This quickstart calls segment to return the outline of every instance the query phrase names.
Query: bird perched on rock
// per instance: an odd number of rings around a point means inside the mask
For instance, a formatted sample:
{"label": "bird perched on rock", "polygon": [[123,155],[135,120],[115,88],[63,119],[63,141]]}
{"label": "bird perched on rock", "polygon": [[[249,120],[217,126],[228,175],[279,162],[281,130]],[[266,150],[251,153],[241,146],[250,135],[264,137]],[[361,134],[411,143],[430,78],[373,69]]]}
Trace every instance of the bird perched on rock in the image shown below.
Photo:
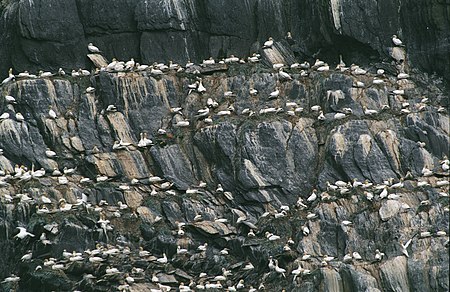
{"label": "bird perched on rock", "polygon": [[274,42],[272,37],[268,37],[270,38],[268,40],[264,42],[263,49],[266,48],[271,48]]}
{"label": "bird perched on rock", "polygon": [[392,37],[392,41],[395,46],[404,46],[402,41],[397,37],[398,36],[394,34]]}
{"label": "bird perched on rock", "polygon": [[101,50],[100,52],[99,48],[94,45],[92,44],[94,43],[89,43],[87,47],[90,52],[93,53],[101,53]]}

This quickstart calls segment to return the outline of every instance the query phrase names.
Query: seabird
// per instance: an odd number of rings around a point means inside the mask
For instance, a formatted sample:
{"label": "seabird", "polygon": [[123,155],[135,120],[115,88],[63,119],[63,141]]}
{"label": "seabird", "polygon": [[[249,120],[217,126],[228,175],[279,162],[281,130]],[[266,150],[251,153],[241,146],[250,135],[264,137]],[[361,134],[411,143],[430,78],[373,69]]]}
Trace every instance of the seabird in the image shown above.
{"label": "seabird", "polygon": [[19,112],[15,114],[16,120],[20,122],[21,122],[25,120],[23,115]]}
{"label": "seabird", "polygon": [[394,34],[392,37],[392,41],[395,46],[404,46],[402,42],[397,36],[397,35]]}
{"label": "seabird", "polygon": [[19,276],[15,276],[15,274],[11,274],[11,276],[4,279],[1,283],[12,283],[17,282],[21,279],[20,278]]}
{"label": "seabird", "polygon": [[282,68],[280,68],[279,72],[279,76],[283,79],[288,80],[292,80],[292,76],[291,78],[290,74],[287,73],[282,70]]}
{"label": "seabird", "polygon": [[403,244],[401,241],[400,244],[402,249],[402,253],[407,257],[409,257],[409,253],[408,253],[407,249],[411,243],[413,238],[409,239],[406,243],[407,244]]}
{"label": "seabird", "polygon": [[97,48],[99,47],[94,46],[93,43],[89,43],[87,47],[90,52],[95,53],[101,53],[101,51]]}
{"label": "seabird", "polygon": [[10,95],[6,95],[5,98],[5,99],[8,103],[15,104],[16,104],[16,101],[14,97]]}
{"label": "seabird", "polygon": [[364,110],[364,114],[367,115],[373,115],[378,113],[378,111],[370,109],[368,109],[368,108],[364,106],[363,108]]}
{"label": "seabird", "polygon": [[255,53],[254,52],[252,56],[247,58],[249,62],[254,63],[259,62],[259,58],[257,54]]}
{"label": "seabird", "polygon": [[197,88],[197,92],[201,94],[205,92],[206,92],[206,88],[203,86],[202,81],[203,80],[200,80]]}
{"label": "seabird", "polygon": [[158,258],[157,261],[158,263],[165,264],[168,262],[168,259],[165,253],[163,253],[163,257],[162,258]]}
{"label": "seabird", "polygon": [[4,114],[0,115],[0,120],[4,120],[9,119],[10,115],[9,113],[2,113]]}
{"label": "seabird", "polygon": [[13,237],[16,238],[23,239],[28,236],[33,237],[35,237],[35,235],[31,233],[28,232],[25,228],[21,227],[17,227],[15,228],[19,229],[19,233]]}
{"label": "seabird", "polygon": [[57,157],[57,156],[56,152],[53,151],[48,148],[47,149],[45,152],[46,156],[49,158],[53,158]]}
{"label": "seabird", "polygon": [[215,59],[214,61],[213,57],[211,57],[207,60],[203,60],[202,65],[211,65],[215,64]]}
{"label": "seabird", "polygon": [[2,85],[3,85],[15,79],[15,77],[13,73],[11,72],[13,71],[11,67],[8,71],[8,77],[3,80],[1,84]]}
{"label": "seabird", "polygon": [[375,260],[377,261],[381,261],[383,257],[385,254],[381,252],[377,249],[376,248],[375,255]]}
{"label": "seabird", "polygon": [[266,48],[271,48],[274,42],[272,37],[269,37],[267,41],[264,42],[263,49]]}
{"label": "seabird", "polygon": [[357,252],[353,252],[352,255],[355,260],[362,260],[362,259],[361,255]]}
{"label": "seabird", "polygon": [[283,277],[285,277],[285,275],[286,269],[280,268],[278,265],[278,260],[275,259],[275,271],[278,273],[282,274]]}
{"label": "seabird", "polygon": [[279,87],[275,87],[275,91],[271,92],[269,96],[269,99],[273,99],[278,97],[280,93]]}
{"label": "seabird", "polygon": [[266,232],[265,234],[266,238],[270,241],[274,241],[280,239],[280,236],[276,235],[272,234],[274,233]]}
{"label": "seabird", "polygon": [[57,118],[57,114],[56,113],[51,107],[50,105],[49,109],[48,114],[50,118],[55,119]]}

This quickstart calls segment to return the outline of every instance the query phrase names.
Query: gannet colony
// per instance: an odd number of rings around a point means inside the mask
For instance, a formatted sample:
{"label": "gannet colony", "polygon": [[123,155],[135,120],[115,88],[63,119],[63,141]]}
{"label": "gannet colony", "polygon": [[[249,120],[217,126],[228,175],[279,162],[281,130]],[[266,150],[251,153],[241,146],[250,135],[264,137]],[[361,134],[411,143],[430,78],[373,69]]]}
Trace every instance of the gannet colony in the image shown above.
{"label": "gannet colony", "polygon": [[[40,63],[37,50],[35,63],[43,69],[18,70],[13,61],[5,61],[10,69],[1,73],[0,100],[0,244],[3,255],[0,259],[0,287],[2,291],[388,291],[449,291],[449,88],[444,75],[426,73],[408,58],[416,47],[403,39],[401,30],[392,30],[383,40],[385,55],[364,59],[343,50],[334,55],[298,54],[301,41],[294,31],[285,31],[256,40],[245,55],[223,52],[193,60],[172,61],[171,51],[180,49],[153,44],[153,50],[164,50],[166,61],[136,55],[123,60],[110,55],[114,40],[108,43],[94,36],[83,44],[86,66],[82,68]],[[2,8],[2,15],[34,5],[27,1],[13,1]],[[332,24],[337,35],[345,29],[344,21],[334,18]],[[343,17],[338,4],[330,1],[331,17]],[[172,1],[168,8],[186,12],[177,6],[183,1]],[[174,14],[183,21],[185,14]],[[7,49],[19,50],[18,44]],[[232,25],[225,19],[223,25]]]}

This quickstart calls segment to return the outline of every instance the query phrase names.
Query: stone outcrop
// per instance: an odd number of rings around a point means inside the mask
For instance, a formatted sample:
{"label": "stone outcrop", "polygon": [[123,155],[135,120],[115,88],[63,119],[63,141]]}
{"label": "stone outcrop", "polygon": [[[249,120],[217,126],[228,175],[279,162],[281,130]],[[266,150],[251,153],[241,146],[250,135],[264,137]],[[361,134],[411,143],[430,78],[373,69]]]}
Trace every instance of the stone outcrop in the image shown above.
{"label": "stone outcrop", "polygon": [[[400,2],[301,1],[108,1],[108,10],[102,1],[60,1],[51,5],[38,0],[1,2],[0,54],[5,57],[1,73],[13,65],[15,71],[102,66],[113,57],[124,59],[134,57],[141,62],[201,60],[213,56],[246,55],[259,51],[260,62],[239,62],[154,71],[154,67],[141,70],[92,70],[89,76],[78,77],[68,74],[34,78],[18,76],[0,87],[0,267],[0,287],[7,291],[148,291],[152,289],[188,291],[202,288],[249,289],[299,291],[449,291],[449,197],[449,134],[448,91],[440,77],[417,70],[449,72],[445,58],[446,13],[435,9],[443,3],[434,0],[410,11],[414,1]],[[334,60],[330,70],[318,70],[319,66],[283,69],[289,78],[271,66],[277,62],[301,62],[316,53]],[[346,63],[358,63],[368,72],[360,73],[350,67],[333,68],[341,52]],[[407,46],[389,49],[393,32],[399,34]],[[93,41],[103,52],[86,56],[86,43]],[[432,20],[437,29],[425,34],[419,26]],[[404,64],[385,62],[384,55],[402,59],[407,52]],[[276,40],[272,48],[260,48],[270,34]],[[34,236],[26,236],[18,227],[24,228]],[[401,77],[397,74],[404,69],[410,75]],[[293,39],[283,38],[290,29]],[[207,91],[199,92],[200,82]],[[279,96],[270,96],[276,88]]]}
{"label": "stone outcrop", "polygon": [[[45,0],[34,1],[14,0],[0,6],[2,15],[0,22],[0,55],[2,59],[0,66],[0,77],[5,77],[8,68],[12,67],[19,72],[24,70],[35,71],[42,69],[55,71],[60,67],[67,70],[89,67],[90,63],[85,56],[87,42],[93,42],[100,47],[107,58],[129,59],[133,57],[141,63],[148,63],[172,60],[185,63],[189,59],[197,62],[210,56],[223,58],[231,54],[245,56],[257,50],[269,36],[287,43],[300,59],[304,59],[318,56],[329,61],[337,59],[339,54],[358,63],[367,62],[369,57],[397,56],[390,39],[393,34],[398,34],[405,44],[408,52],[407,59],[415,66],[431,73],[436,72],[448,80],[450,64],[449,46],[450,30],[448,3],[440,0],[420,1],[376,1],[368,3],[364,0],[352,1],[317,1],[309,0],[299,1],[219,0],[198,2],[190,0],[138,1],[106,1],[66,0],[50,5]],[[293,38],[285,39],[289,30]]]}

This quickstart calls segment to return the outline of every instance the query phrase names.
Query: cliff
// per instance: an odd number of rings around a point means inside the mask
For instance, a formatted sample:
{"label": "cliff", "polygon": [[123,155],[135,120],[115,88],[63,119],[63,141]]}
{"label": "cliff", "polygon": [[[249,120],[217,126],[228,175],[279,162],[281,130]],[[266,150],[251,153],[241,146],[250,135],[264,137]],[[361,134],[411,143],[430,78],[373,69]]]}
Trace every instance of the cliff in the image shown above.
{"label": "cliff", "polygon": [[[142,64],[170,60],[183,62],[217,56],[262,54],[259,62],[239,62],[168,69],[93,70],[89,76],[54,75],[34,78],[18,76],[0,87],[0,245],[3,255],[0,259],[0,287],[6,291],[148,291],[152,289],[199,290],[203,285],[216,290],[219,281],[224,290],[309,291],[449,291],[449,198],[449,134],[448,91],[441,78],[447,71],[448,24],[445,4],[435,1],[411,10],[413,3],[379,1],[359,7],[356,1],[304,1],[300,3],[263,1],[107,1],[57,1],[50,3],[36,1],[9,1],[2,11],[2,52],[4,72],[13,65],[14,73],[22,71],[92,68],[101,55],[87,55],[87,42],[95,42],[104,57],[128,60],[133,57]],[[329,71],[320,66],[274,70],[271,64],[302,62],[317,53],[333,62]],[[394,47],[390,40],[393,33],[400,35],[407,47]],[[408,56],[402,65],[389,56],[393,51]],[[341,53],[345,62],[360,64],[360,68],[342,65],[334,69]],[[430,33],[419,29],[421,23],[432,24],[439,28]],[[270,34],[275,40],[273,47],[262,49],[262,44]],[[24,228],[35,236],[26,236],[18,227]],[[284,38],[290,29],[293,39]],[[378,17],[366,17],[372,10]]]}
{"label": "cliff", "polygon": [[0,55],[2,59],[0,66],[0,77],[5,77],[8,68],[12,67],[17,71],[58,70],[59,66],[64,69],[87,68],[90,64],[85,56],[85,45],[90,42],[97,44],[108,59],[128,60],[132,57],[144,64],[171,60],[184,63],[189,59],[197,62],[210,56],[222,58],[229,55],[246,56],[260,48],[263,42],[270,36],[278,40],[285,38],[287,32],[291,31],[293,51],[300,60],[317,57],[333,63],[341,53],[345,59],[358,63],[367,63],[370,58],[389,58],[390,36],[397,34],[405,43],[409,60],[414,67],[430,73],[435,72],[449,81],[450,71],[450,7],[448,2],[443,0],[373,1],[335,0],[331,1],[301,0],[264,1],[256,0],[221,0],[207,1],[179,0],[128,1],[105,0],[21,1],[5,0],[0,21]]}

